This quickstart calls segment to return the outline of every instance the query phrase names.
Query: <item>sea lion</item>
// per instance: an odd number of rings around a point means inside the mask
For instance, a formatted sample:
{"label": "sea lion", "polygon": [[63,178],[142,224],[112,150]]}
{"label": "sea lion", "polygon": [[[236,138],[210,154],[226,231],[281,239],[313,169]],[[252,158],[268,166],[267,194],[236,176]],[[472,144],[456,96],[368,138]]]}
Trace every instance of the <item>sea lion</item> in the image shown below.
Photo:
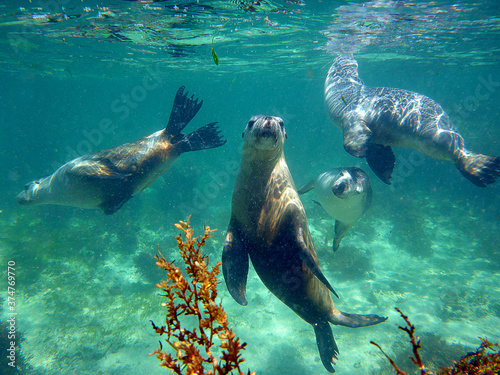
{"label": "sea lion", "polygon": [[354,167],[347,168],[337,168],[329,170],[321,174],[297,191],[300,196],[315,188],[316,188],[317,203],[323,207],[325,211],[335,219],[335,236],[333,244],[333,251],[337,250],[342,239],[350,228],[354,225],[369,207],[372,201],[372,191],[370,181],[368,175],[361,169]]}
{"label": "sea lion", "polygon": [[366,159],[373,172],[384,182],[390,185],[390,179],[396,161],[391,146],[413,148],[433,158],[453,162],[458,169],[466,178],[479,187],[483,187],[494,182],[500,175],[500,158],[473,153],[465,148],[464,139],[459,133],[442,107],[435,101],[423,95],[403,89],[365,86],[358,76],[358,65],[352,55],[339,55],[334,61],[327,75],[325,83],[325,101],[328,112],[333,122],[343,130],[344,147],[347,152],[354,156]]}
{"label": "sea lion", "polygon": [[241,165],[235,184],[232,200],[232,211],[222,255],[222,265],[225,282],[232,297],[241,305],[247,305],[245,293],[250,258],[257,273],[263,282],[270,291],[303,319],[314,327],[321,360],[328,372],[334,372],[332,364],[337,357],[338,351],[329,323],[351,327],[359,327],[373,325],[387,320],[376,315],[360,315],[343,313],[335,308],[330,292],[335,293],[320,269],[318,260],[308,227],[305,211],[300,200],[284,157],[283,147],[286,135],[283,120],[278,117],[260,115],[251,118],[243,133],[244,142]]}
{"label": "sea lion", "polygon": [[182,153],[222,146],[226,141],[221,138],[216,122],[206,125],[187,135],[180,133],[201,108],[203,102],[183,93],[185,87],[181,87],[177,92],[166,128],[133,142],[102,151],[81,156],[63,165],[50,176],[28,183],[23,191],[17,195],[17,201],[23,205],[52,204],[73,206],[83,208],[99,208],[109,215],[115,213],[133,196],[139,193],[149,186],[163,173],[168,170]]}

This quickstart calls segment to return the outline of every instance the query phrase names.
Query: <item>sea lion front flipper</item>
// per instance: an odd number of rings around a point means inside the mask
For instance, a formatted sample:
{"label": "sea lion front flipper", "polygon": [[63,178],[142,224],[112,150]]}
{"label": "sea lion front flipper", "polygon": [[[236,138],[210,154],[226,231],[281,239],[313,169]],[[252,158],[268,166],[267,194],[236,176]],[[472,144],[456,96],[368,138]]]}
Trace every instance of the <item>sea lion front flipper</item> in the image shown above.
{"label": "sea lion front flipper", "polygon": [[69,174],[92,181],[93,184],[99,184],[104,192],[103,201],[99,206],[106,215],[111,215],[120,209],[132,196],[131,185],[130,187],[129,178],[133,174],[122,172],[112,161],[107,158],[90,158],[86,160],[83,160],[68,171]]}
{"label": "sea lion front flipper", "polygon": [[319,201],[313,200],[313,204],[314,202],[315,204],[320,206],[320,207],[324,209],[322,205]]}
{"label": "sea lion front flipper", "polygon": [[102,203],[99,206],[106,215],[110,215],[118,211],[132,196],[133,195],[129,194],[125,193],[126,194],[114,195],[110,196]]}
{"label": "sea lion front flipper", "polygon": [[299,252],[299,256],[302,261],[317,278],[338,298],[340,298],[329,282],[321,271],[316,261],[312,256],[310,251],[308,248],[304,238],[304,232],[301,226],[297,228],[296,235],[297,242],[300,247]]}
{"label": "sea lion front flipper", "polygon": [[179,134],[199,111],[204,101],[198,102],[198,98],[195,99],[193,94],[189,99],[187,92],[183,93],[185,87],[181,86],[177,91],[168,123],[165,129],[166,133],[174,136]]}
{"label": "sea lion front flipper", "polygon": [[249,254],[242,241],[239,232],[232,222],[230,222],[226,236],[222,256],[222,269],[227,288],[232,297],[241,305],[246,306],[248,303],[245,297],[248,271],[249,267]]}
{"label": "sea lion front flipper", "polygon": [[378,144],[374,144],[370,143],[368,147],[366,154],[366,159],[368,164],[374,173],[386,184],[391,185],[390,181],[395,164],[395,156],[390,146],[386,146]]}
{"label": "sea lion front flipper", "polygon": [[347,232],[354,225],[350,224],[346,224],[336,219],[335,224],[335,236],[333,244],[333,250],[335,253],[338,249],[341,241]]}
{"label": "sea lion front flipper", "polygon": [[337,355],[340,354],[336,343],[330,326],[328,322],[321,322],[313,325],[316,337],[317,344],[320,355],[321,360],[324,366],[330,373],[334,373],[335,371],[332,365],[333,359],[338,360]]}
{"label": "sea lion front flipper", "polygon": [[300,195],[304,194],[313,189],[314,189],[316,183],[316,179],[313,179],[308,183],[298,190],[298,194]]}
{"label": "sea lion front flipper", "polygon": [[366,155],[372,132],[366,125],[366,121],[358,119],[352,123],[344,120],[343,125],[343,137],[344,149],[350,154],[356,157],[361,158],[365,157]]}

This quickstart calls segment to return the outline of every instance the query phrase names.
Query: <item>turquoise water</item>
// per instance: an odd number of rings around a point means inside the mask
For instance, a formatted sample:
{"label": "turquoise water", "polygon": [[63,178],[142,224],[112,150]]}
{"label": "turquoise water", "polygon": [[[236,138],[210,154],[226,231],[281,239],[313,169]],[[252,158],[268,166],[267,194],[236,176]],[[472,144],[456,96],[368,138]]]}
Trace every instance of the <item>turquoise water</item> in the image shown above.
{"label": "turquoise water", "polygon": [[[358,166],[370,175],[374,195],[371,207],[344,239],[338,252],[331,253],[334,221],[307,194],[302,198],[322,270],[341,297],[334,304],[342,311],[389,316],[388,322],[372,327],[356,329],[332,327],[341,353],[335,370],[341,374],[390,374],[391,367],[370,341],[378,342],[389,355],[411,372],[409,339],[396,326],[403,323],[393,308],[400,307],[417,327],[429,367],[447,365],[480,344],[478,336],[500,341],[500,183],[481,189],[464,179],[452,164],[422,156],[417,158],[411,150],[395,149],[397,182],[387,187],[371,172],[364,159],[353,158],[343,150],[341,131],[330,123],[323,105],[323,83],[336,51],[353,52],[358,61],[360,76],[367,85],[404,88],[427,95],[443,105],[471,150],[489,155],[500,155],[499,101],[500,97],[500,6],[495,2],[427,2],[263,1],[252,7],[249,1],[136,2],[34,1],[0,2],[0,161],[1,165],[0,252],[2,279],[3,322],[9,317],[7,270],[9,260],[15,262],[15,296],[17,360],[27,374],[165,374],[151,354],[159,344],[148,320],[161,324],[165,314],[154,286],[163,276],[153,262],[158,244],[166,258],[179,261],[173,224],[190,216],[195,232],[201,235],[204,223],[218,230],[205,248],[213,264],[219,260],[230,215],[230,201],[241,153],[241,134],[250,116],[264,113],[283,117],[288,134],[284,153],[296,184],[301,186],[322,171],[341,166]],[[52,173],[59,165],[77,156],[133,141],[165,127],[175,94],[180,85],[204,101],[202,109],[186,129],[186,133],[217,120],[227,142],[222,148],[184,154],[168,172],[110,217],[99,211],[60,206],[21,207],[14,198],[27,182]],[[244,367],[261,374],[327,374],[319,359],[313,329],[269,293],[251,268],[248,281],[247,308],[234,303],[223,282],[219,285],[221,299],[236,333],[247,344]],[[102,120],[112,124],[112,131],[103,131]],[[212,46],[220,63],[213,63]]]}

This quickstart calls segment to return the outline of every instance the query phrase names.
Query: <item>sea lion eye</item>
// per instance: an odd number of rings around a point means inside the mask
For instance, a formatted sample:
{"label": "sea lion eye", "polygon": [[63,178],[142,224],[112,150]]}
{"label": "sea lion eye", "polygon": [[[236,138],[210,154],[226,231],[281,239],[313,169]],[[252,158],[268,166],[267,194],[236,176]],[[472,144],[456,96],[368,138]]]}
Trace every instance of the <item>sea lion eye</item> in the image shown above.
{"label": "sea lion eye", "polygon": [[254,120],[250,120],[248,123],[248,125],[247,125],[249,129],[251,129],[255,122]]}
{"label": "sea lion eye", "polygon": [[284,123],[283,120],[281,120],[278,122],[284,134],[285,138],[286,139],[287,139],[287,135],[284,127]]}

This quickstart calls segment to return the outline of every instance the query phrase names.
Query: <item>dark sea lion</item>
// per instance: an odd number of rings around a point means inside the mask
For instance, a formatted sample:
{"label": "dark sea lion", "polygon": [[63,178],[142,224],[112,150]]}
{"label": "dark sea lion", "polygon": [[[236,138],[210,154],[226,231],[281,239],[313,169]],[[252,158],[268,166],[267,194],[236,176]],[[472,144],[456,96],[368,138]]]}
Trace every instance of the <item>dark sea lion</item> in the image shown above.
{"label": "dark sea lion", "polygon": [[332,364],[337,357],[338,351],[329,323],[351,327],[359,327],[373,325],[387,320],[376,315],[360,315],[343,313],[335,308],[330,292],[335,293],[320,269],[318,260],[308,227],[305,211],[300,200],[284,157],[283,148],[286,135],[282,118],[260,115],[251,118],[243,132],[244,142],[241,165],[236,181],[232,199],[232,212],[222,256],[222,265],[225,282],[232,297],[241,305],[246,305],[245,293],[250,258],[257,273],[268,289],[303,319],[314,327],[321,360],[328,372],[334,372]]}
{"label": "dark sea lion", "polygon": [[431,157],[452,162],[466,178],[479,187],[483,187],[494,182],[500,175],[500,158],[473,153],[465,148],[464,139],[459,133],[442,107],[432,99],[417,93],[396,88],[374,87],[365,86],[358,76],[358,65],[352,55],[341,55],[334,60],[325,82],[325,100],[328,112],[333,122],[343,130],[344,146],[347,152],[354,156],[366,159],[372,169],[382,181],[388,184],[396,161],[391,146],[413,148]]}
{"label": "dark sea lion", "polygon": [[337,250],[342,239],[350,228],[352,228],[359,219],[369,207],[372,201],[372,191],[370,181],[368,175],[361,169],[355,167],[335,168],[321,174],[297,191],[299,195],[306,193],[316,187],[317,203],[321,205],[329,215],[335,219],[335,238],[333,244],[333,251]]}
{"label": "dark sea lion", "polygon": [[222,146],[226,141],[221,138],[216,122],[206,125],[187,135],[180,133],[197,113],[203,104],[193,97],[183,93],[185,87],[181,87],[177,92],[168,123],[166,128],[134,142],[79,157],[63,165],[50,176],[36,180],[26,185],[24,190],[17,195],[17,201],[24,205],[48,204],[65,205],[83,208],[99,208],[109,215],[117,211],[133,196],[147,188],[163,173],[168,170],[182,153]]}

